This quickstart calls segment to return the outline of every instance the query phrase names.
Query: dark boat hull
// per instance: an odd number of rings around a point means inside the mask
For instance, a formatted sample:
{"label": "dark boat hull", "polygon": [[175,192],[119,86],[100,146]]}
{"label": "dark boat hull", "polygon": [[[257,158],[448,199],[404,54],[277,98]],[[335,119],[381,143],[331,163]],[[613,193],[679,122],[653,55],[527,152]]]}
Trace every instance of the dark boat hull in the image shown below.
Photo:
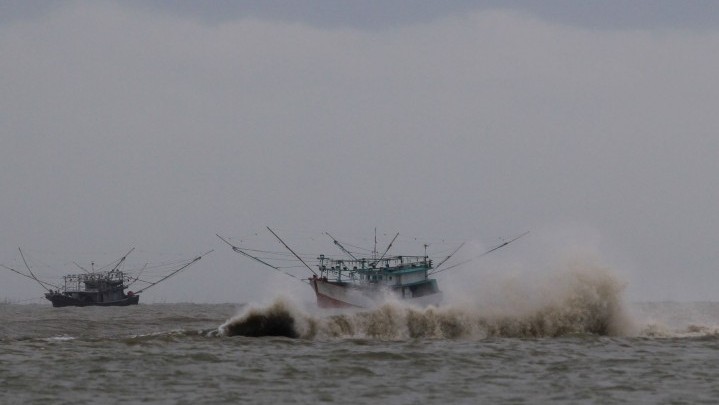
{"label": "dark boat hull", "polygon": [[139,295],[134,295],[128,296],[120,300],[101,302],[96,302],[81,296],[78,298],[63,294],[53,293],[52,294],[48,293],[45,297],[52,303],[53,307],[63,307],[74,306],[78,307],[93,306],[122,306],[137,305],[139,302]]}

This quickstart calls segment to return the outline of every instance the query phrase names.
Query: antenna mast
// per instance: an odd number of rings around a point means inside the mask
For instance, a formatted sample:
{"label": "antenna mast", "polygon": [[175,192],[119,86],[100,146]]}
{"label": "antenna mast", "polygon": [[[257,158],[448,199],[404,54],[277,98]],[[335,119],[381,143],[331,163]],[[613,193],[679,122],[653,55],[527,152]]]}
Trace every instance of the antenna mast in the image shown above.
{"label": "antenna mast", "polygon": [[374,231],[374,243],[373,256],[373,260],[376,260],[377,252],[377,230],[375,226]]}

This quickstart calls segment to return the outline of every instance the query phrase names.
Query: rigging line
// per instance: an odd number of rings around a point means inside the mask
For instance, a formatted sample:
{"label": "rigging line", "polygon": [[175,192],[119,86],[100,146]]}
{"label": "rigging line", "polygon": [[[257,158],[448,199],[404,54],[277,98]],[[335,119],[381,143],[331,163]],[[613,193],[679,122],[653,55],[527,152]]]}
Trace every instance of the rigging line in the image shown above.
{"label": "rigging line", "polygon": [[530,231],[527,231],[515,237],[508,241],[503,242],[503,243],[498,245],[475,257],[461,262],[446,268],[428,273],[428,275],[432,275],[448,270],[452,269],[478,259],[507,245],[513,242],[530,233]]}
{"label": "rigging line", "polygon": [[201,259],[203,257],[213,252],[215,250],[212,249],[191,260],[191,261],[179,268],[179,269],[175,270],[166,276],[144,288],[135,293],[140,293],[161,282],[167,279],[176,274],[182,270],[190,266]]}
{"label": "rigging line", "polygon": [[231,247],[234,251],[252,259],[274,269],[279,270],[279,268],[273,265],[266,262],[255,256],[251,255],[247,253],[242,249],[236,246],[232,245],[229,241],[217,234],[215,235]]}
{"label": "rigging line", "polygon": [[30,268],[20,248],[18,248],[19,251],[22,259],[26,267],[30,273],[33,279],[37,281],[43,288],[49,292],[51,292],[51,290],[44,285],[34,274]]}
{"label": "rigging line", "polygon": [[486,252],[481,255],[477,256],[476,258],[463,261],[446,268],[436,271],[427,273],[429,274],[427,275],[432,275],[440,273],[460,266],[466,264],[483,256],[487,253]]}
{"label": "rigging line", "polygon": [[345,242],[344,243],[344,244],[353,248],[369,253],[371,253],[371,250],[369,249],[358,246]]}
{"label": "rigging line", "polygon": [[425,241],[431,244],[441,244],[461,242],[463,240],[444,238],[435,238],[423,236],[410,236],[402,235],[399,239],[402,241]]}
{"label": "rigging line", "polygon": [[147,268],[148,264],[146,263],[143,267],[138,273],[134,280],[127,285],[126,287],[130,287],[132,285],[137,281],[138,281],[140,276],[141,276],[143,271]]}
{"label": "rigging line", "polygon": [[267,228],[284,246],[297,257],[297,259],[301,261],[314,275],[318,274],[303,260],[290,248],[289,247],[278,235],[267,226]]}
{"label": "rigging line", "polygon": [[93,266],[93,271],[91,272],[101,272],[105,270],[107,268],[114,265],[114,264],[120,260],[121,259],[118,259],[113,261],[99,267],[95,269],[94,266],[94,262],[92,262]]}
{"label": "rigging line", "polygon": [[[101,266],[96,269],[93,267],[93,271],[91,273],[97,272],[101,272],[110,267],[113,266],[113,269],[112,269],[108,271],[112,271],[119,267],[130,253],[136,249],[132,248],[129,252],[119,259],[113,261]],[[94,266],[94,262],[93,261],[93,266]]]}
{"label": "rigging line", "polygon": [[1,267],[16,273],[22,276],[50,286],[55,288],[60,289],[60,287],[48,282],[41,281],[30,276],[17,270],[4,265],[0,264],[0,268]]}
{"label": "rigging line", "polygon": [[281,268],[273,265],[264,261],[259,258],[249,254],[245,252],[240,248],[233,245],[226,239],[217,234],[215,235],[230,246],[234,251],[252,259],[280,272],[286,275],[296,279],[304,283],[305,282],[294,275],[282,270]]}
{"label": "rigging line", "polygon": [[116,261],[112,261],[114,262],[111,262],[95,269],[94,266],[92,273],[97,272],[101,272],[105,269],[113,265]]}
{"label": "rigging line", "polygon": [[501,244],[497,246],[485,253],[490,253],[495,250],[499,249],[513,242],[530,233],[530,231],[527,231],[517,236],[512,239]]}
{"label": "rigging line", "polygon": [[357,258],[350,252],[339,242],[331,235],[327,232],[325,232],[326,235],[332,239],[334,244],[342,251],[346,254],[350,256],[352,259],[357,260]]}
{"label": "rigging line", "polygon": [[135,248],[133,247],[125,254],[113,268],[110,272],[117,270],[121,264],[125,261],[127,256],[135,250]]}
{"label": "rigging line", "polygon": [[76,266],[82,270],[86,273],[88,274],[91,272],[89,271],[83,267],[79,265],[79,264],[73,261],[72,263]]}
{"label": "rigging line", "polygon": [[[287,257],[296,257],[292,253],[288,252],[280,251],[276,251],[257,249],[242,247],[240,249],[246,252],[260,253],[264,253],[269,255],[273,255]],[[298,252],[299,256],[310,258],[314,258],[317,254],[309,253],[299,253]],[[234,246],[229,243],[230,238],[225,240],[225,243],[228,243],[231,247]],[[283,259],[277,258],[272,257],[273,260],[287,260]],[[216,236],[221,237],[217,233]],[[267,257],[268,259],[271,257]]]}
{"label": "rigging line", "polygon": [[390,249],[392,245],[399,235],[399,232],[398,232],[389,244],[384,252],[379,259],[378,259],[371,265],[375,265],[382,260]]}
{"label": "rigging line", "polygon": [[180,265],[188,261],[185,259],[183,260],[176,260],[169,262],[164,262],[151,265],[148,266],[147,269],[161,269],[170,267],[174,267],[178,265]]}
{"label": "rigging line", "polygon": [[278,269],[295,269],[304,268],[304,266],[299,265],[295,265],[293,266],[279,266]]}
{"label": "rigging line", "polygon": [[257,257],[261,259],[267,261],[279,262],[278,266],[276,267],[281,267],[280,264],[283,263],[297,263],[298,261],[297,259],[293,258],[282,259],[270,257],[265,257],[259,256]]}
{"label": "rigging line", "polygon": [[260,253],[273,254],[283,256],[292,256],[290,253],[286,252],[278,251],[274,251],[257,249],[245,248],[241,248],[246,251]]}
{"label": "rigging line", "polygon": [[455,254],[465,245],[465,242],[464,242],[458,246],[454,251],[440,262],[435,268],[435,272],[438,271],[441,266],[446,262]]}

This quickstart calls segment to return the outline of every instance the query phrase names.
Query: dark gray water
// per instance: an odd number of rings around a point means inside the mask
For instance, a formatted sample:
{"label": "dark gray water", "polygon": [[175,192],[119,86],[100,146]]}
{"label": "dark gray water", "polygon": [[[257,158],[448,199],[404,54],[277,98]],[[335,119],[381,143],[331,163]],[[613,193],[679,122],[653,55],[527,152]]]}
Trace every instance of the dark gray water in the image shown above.
{"label": "dark gray water", "polygon": [[574,302],[572,308],[542,309],[531,314],[499,316],[461,307],[421,310],[390,304],[373,311],[353,313],[322,313],[296,308],[281,299],[271,305],[254,307],[233,305],[155,304],[121,308],[53,308],[48,305],[0,305],[0,403],[9,404],[164,403],[171,404],[242,403],[355,403],[359,404],[584,402],[589,403],[715,403],[719,398],[719,332],[719,303],[648,303],[623,306],[621,327],[607,328],[619,314],[603,305],[589,311]]}

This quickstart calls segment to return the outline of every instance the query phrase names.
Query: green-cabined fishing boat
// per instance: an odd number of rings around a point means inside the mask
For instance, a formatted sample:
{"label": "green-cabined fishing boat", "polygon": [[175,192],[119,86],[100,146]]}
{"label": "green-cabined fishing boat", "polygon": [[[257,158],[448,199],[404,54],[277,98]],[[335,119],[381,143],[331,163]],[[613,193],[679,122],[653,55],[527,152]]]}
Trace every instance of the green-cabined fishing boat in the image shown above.
{"label": "green-cabined fishing boat", "polygon": [[[426,253],[427,244],[424,255],[387,255],[399,235],[398,232],[381,255],[377,252],[375,239],[375,248],[371,255],[365,256],[350,251],[341,243],[329,234],[325,233],[348,258],[336,258],[322,254],[314,258],[315,268],[311,267],[307,262],[284,242],[273,230],[268,227],[273,236],[312,274],[310,278],[300,278],[286,271],[289,267],[273,263],[273,260],[287,261],[285,257],[278,257],[281,253],[240,247],[233,245],[228,239],[217,235],[236,252],[292,277],[308,283],[314,291],[318,306],[324,308],[370,308],[393,299],[424,307],[431,305],[438,306],[442,301],[442,292],[439,288],[437,281],[432,275],[464,264],[474,259],[467,260],[442,268],[462,247],[464,242],[445,257],[441,257],[437,265]],[[485,252],[481,256],[503,247],[526,234],[526,232]]]}

